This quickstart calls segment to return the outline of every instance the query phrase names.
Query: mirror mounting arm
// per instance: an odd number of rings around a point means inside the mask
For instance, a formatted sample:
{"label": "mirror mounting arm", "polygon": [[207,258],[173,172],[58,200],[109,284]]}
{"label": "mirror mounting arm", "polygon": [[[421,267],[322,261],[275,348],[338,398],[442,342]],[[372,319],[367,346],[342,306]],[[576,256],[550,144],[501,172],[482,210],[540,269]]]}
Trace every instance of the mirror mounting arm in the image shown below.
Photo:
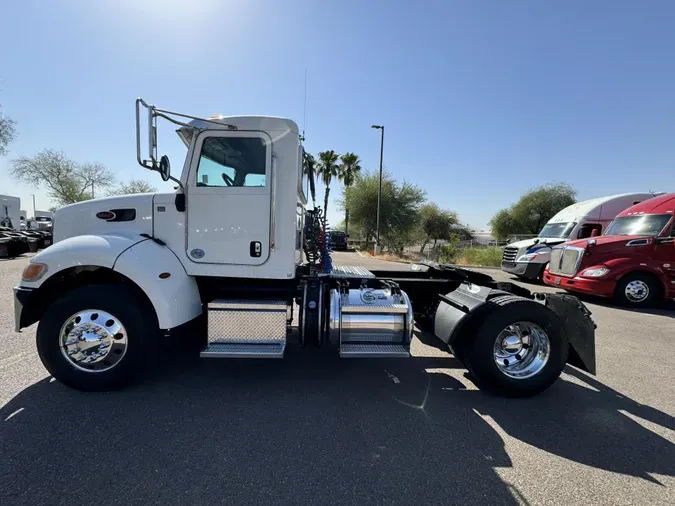
{"label": "mirror mounting arm", "polygon": [[[154,105],[147,104],[142,98],[137,98],[136,103],[136,134],[137,162],[144,168],[154,171],[160,172],[164,181],[172,180],[179,185],[181,191],[185,191],[183,183],[178,179],[170,175],[166,175],[162,170],[162,166],[168,163],[168,158],[164,161],[166,157],[162,157],[163,160],[157,161],[157,117],[162,117],[168,120],[181,125],[187,125],[176,121],[166,116],[163,112],[169,112],[157,109]],[[140,122],[140,106],[146,108],[148,116],[148,132],[149,140],[148,145],[149,159],[143,159],[141,155]]]}
{"label": "mirror mounting arm", "polygon": [[[237,125],[227,124],[219,120],[209,119],[157,108],[153,105],[147,103],[141,98],[136,98],[136,132],[137,162],[144,168],[159,172],[165,181],[172,180],[180,186],[181,191],[185,192],[185,188],[182,182],[163,171],[166,167],[162,162],[157,160],[157,118],[162,118],[177,125],[185,127],[190,127],[194,126],[174,118],[176,117],[203,122],[216,125],[220,128],[226,127],[231,130],[238,130]],[[149,159],[142,159],[140,132],[141,130],[140,109],[142,105],[147,110],[148,118],[148,143]]]}

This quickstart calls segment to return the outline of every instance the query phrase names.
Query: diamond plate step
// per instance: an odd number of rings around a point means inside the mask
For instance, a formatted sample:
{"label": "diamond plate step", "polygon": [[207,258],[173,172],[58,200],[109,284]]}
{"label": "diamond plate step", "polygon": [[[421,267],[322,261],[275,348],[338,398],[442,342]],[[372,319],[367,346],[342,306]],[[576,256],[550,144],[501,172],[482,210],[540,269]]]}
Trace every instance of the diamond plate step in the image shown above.
{"label": "diamond plate step", "polygon": [[338,265],[334,266],[331,272],[326,275],[332,278],[375,278],[375,275],[367,269],[359,266],[346,266]]}
{"label": "diamond plate step", "polygon": [[207,345],[200,353],[200,357],[223,358],[283,358],[286,343],[284,342],[252,343],[234,343],[212,342]]}
{"label": "diamond plate step", "polygon": [[386,358],[409,357],[409,347],[399,344],[346,344],[342,343],[340,350],[340,356],[344,358]]}
{"label": "diamond plate step", "polygon": [[390,333],[382,332],[378,333],[356,332],[349,331],[351,332],[345,333],[341,336],[341,343],[367,343],[377,345],[380,343],[389,344],[402,344],[401,333]]}

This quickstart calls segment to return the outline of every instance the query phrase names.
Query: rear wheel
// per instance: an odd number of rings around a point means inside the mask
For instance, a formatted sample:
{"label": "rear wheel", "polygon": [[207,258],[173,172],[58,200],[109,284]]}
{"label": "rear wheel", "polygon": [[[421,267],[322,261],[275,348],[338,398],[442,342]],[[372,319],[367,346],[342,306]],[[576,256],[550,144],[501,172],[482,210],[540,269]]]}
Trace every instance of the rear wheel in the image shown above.
{"label": "rear wheel", "polygon": [[158,336],[158,327],[155,313],[149,303],[132,289],[121,285],[91,285],[75,289],[65,294],[48,308],[39,323],[36,339],[39,356],[47,369],[57,380],[75,389],[86,391],[110,390],[125,386],[135,380],[143,370],[150,351]]}
{"label": "rear wheel", "polygon": [[626,275],[619,282],[615,290],[614,297],[617,302],[625,306],[634,307],[646,307],[652,304],[660,298],[661,291],[658,279],[647,273],[637,272]]}
{"label": "rear wheel", "polygon": [[478,328],[474,339],[466,343],[463,351],[464,361],[479,387],[510,397],[523,397],[537,394],[545,390],[554,383],[562,371],[567,360],[569,349],[568,341],[562,330],[562,323],[554,313],[540,304],[527,299],[511,296],[493,298],[489,303],[497,306],[493,312],[487,315],[483,324]]}

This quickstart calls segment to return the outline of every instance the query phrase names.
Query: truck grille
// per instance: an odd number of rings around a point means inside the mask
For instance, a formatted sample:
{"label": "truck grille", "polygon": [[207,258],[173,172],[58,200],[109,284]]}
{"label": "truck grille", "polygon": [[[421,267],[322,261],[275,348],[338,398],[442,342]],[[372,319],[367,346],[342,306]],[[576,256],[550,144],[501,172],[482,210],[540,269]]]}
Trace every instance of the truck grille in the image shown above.
{"label": "truck grille", "polygon": [[503,255],[502,262],[515,262],[517,257],[518,249],[517,247],[505,247],[504,250]]}
{"label": "truck grille", "polygon": [[549,269],[550,274],[558,274],[571,277],[577,273],[579,263],[584,251],[583,249],[570,247],[552,248]]}

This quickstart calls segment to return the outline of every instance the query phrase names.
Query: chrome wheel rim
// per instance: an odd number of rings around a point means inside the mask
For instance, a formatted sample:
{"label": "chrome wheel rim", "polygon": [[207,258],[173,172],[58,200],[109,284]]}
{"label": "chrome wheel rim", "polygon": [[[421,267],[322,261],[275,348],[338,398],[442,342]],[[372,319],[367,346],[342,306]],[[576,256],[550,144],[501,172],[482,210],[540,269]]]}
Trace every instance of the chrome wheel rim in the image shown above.
{"label": "chrome wheel rim", "polygon": [[645,282],[641,280],[633,280],[626,285],[624,293],[627,299],[632,302],[642,302],[648,298],[650,292],[649,285]]}
{"label": "chrome wheel rim", "polygon": [[513,379],[526,379],[534,376],[541,372],[549,360],[551,345],[547,333],[539,326],[530,322],[515,322],[503,329],[496,338],[494,346],[494,361],[501,373]]}
{"label": "chrome wheel rim", "polygon": [[67,319],[60,331],[60,346],[62,354],[71,365],[80,370],[95,373],[107,371],[117,366],[126,354],[128,341],[126,330],[118,318],[108,312],[96,309],[87,309],[76,313]]}

